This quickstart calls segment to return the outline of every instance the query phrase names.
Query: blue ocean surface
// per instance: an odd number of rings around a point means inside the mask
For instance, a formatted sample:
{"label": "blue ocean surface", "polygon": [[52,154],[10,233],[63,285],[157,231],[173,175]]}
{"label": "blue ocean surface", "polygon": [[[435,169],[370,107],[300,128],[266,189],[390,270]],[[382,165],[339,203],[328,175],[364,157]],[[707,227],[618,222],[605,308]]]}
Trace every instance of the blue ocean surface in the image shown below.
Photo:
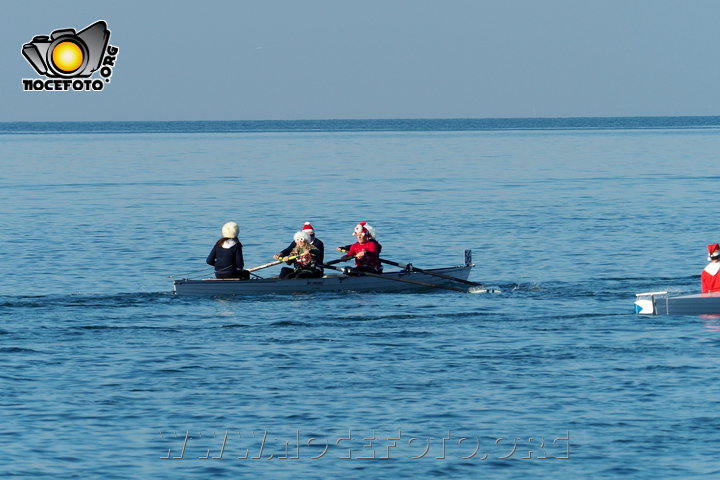
{"label": "blue ocean surface", "polygon": [[[348,120],[265,122],[0,123],[0,246],[0,428],[1,476],[39,479],[140,478],[708,478],[720,476],[717,448],[720,443],[720,318],[634,315],[634,294],[647,291],[698,292],[708,244],[720,241],[713,203],[719,182],[720,117],[669,117],[663,118],[424,120]],[[331,259],[337,246],[351,243],[354,224],[366,220],[376,227],[385,258],[425,268],[462,264],[464,249],[472,249],[475,266],[470,278],[501,289],[501,294],[471,294],[439,290],[419,293],[332,293],[205,298],[173,296],[172,278],[211,276],[205,260],[225,221],[238,221],[248,267],[263,264],[287,244],[306,220],[312,222]],[[276,276],[278,266],[257,273]]]}

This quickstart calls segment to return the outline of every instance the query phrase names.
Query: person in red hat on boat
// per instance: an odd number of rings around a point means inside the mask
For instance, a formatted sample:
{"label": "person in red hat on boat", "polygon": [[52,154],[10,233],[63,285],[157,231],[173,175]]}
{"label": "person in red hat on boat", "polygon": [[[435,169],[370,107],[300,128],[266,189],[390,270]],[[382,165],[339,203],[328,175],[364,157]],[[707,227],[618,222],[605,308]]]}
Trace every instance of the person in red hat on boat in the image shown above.
{"label": "person in red hat on boat", "polygon": [[323,276],[322,271],[318,269],[319,249],[310,243],[310,235],[303,231],[297,231],[293,238],[296,246],[290,253],[292,260],[286,256],[279,259],[294,265],[292,268],[287,267],[283,267],[279,275],[280,279],[305,278],[318,278]]}
{"label": "person in red hat on boat", "polygon": [[[310,222],[305,222],[301,230],[303,232],[309,235],[310,240],[309,244],[318,250],[316,268],[322,275],[323,271],[322,265],[324,260],[324,245],[322,241],[316,237],[314,229]],[[297,245],[294,239],[290,244],[290,245],[274,256],[273,258],[278,259],[291,255],[291,254]]]}
{"label": "person in red hat on boat", "polygon": [[705,267],[701,273],[701,279],[702,293],[716,292],[720,292],[720,245],[716,243],[707,246],[708,250],[708,260],[711,262]]}
{"label": "person in red hat on boat", "polygon": [[382,273],[382,266],[380,260],[380,254],[382,247],[377,240],[375,229],[366,222],[360,222],[354,229],[353,235],[356,236],[358,241],[354,244],[336,248],[341,252],[347,252],[342,258],[343,262],[354,257],[355,263],[354,271],[363,271],[373,273]]}

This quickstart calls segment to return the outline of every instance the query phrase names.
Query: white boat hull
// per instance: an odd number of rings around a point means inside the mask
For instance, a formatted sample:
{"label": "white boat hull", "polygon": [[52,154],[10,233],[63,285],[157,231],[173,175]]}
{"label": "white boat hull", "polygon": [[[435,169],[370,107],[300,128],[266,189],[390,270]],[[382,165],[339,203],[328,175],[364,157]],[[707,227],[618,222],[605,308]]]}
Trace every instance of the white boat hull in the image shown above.
{"label": "white boat hull", "polygon": [[635,308],[635,312],[639,314],[670,315],[720,315],[720,292],[716,292],[703,294],[695,294],[679,296],[670,296],[668,292],[650,292],[646,293],[636,294]]}

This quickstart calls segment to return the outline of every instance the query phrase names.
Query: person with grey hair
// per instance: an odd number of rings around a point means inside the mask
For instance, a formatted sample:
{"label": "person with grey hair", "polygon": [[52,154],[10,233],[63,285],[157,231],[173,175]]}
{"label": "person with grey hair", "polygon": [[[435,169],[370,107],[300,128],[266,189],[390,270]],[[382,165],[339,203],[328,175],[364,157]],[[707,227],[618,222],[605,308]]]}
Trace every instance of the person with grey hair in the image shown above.
{"label": "person with grey hair", "polygon": [[323,272],[318,268],[320,255],[319,249],[311,243],[311,239],[309,234],[301,230],[294,234],[293,239],[295,246],[288,255],[278,258],[281,260],[293,266],[291,267],[282,267],[279,278],[283,279],[302,278],[318,278],[323,276]]}
{"label": "person with grey hair", "polygon": [[[322,241],[315,236],[315,232],[313,227],[309,222],[305,222],[301,230],[309,235],[310,239],[310,244],[319,249],[318,268],[321,272],[323,271],[321,266],[324,262],[324,245]],[[273,257],[276,259],[290,255],[290,252],[294,249],[296,245],[294,241],[290,243],[291,244]]]}

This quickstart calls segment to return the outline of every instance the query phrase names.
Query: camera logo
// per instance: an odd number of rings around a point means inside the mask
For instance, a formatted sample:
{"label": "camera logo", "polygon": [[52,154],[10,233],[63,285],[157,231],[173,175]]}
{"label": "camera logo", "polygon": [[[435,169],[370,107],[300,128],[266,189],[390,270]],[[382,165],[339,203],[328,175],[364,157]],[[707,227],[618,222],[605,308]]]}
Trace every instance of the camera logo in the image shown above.
{"label": "camera logo", "polygon": [[[50,35],[38,35],[22,46],[22,54],[38,74],[45,76],[48,80],[22,78],[24,91],[101,91],[110,80],[120,48],[109,45],[110,34],[106,22],[101,20],[78,32],[71,28],[54,30]],[[98,71],[101,78],[88,78]]]}

